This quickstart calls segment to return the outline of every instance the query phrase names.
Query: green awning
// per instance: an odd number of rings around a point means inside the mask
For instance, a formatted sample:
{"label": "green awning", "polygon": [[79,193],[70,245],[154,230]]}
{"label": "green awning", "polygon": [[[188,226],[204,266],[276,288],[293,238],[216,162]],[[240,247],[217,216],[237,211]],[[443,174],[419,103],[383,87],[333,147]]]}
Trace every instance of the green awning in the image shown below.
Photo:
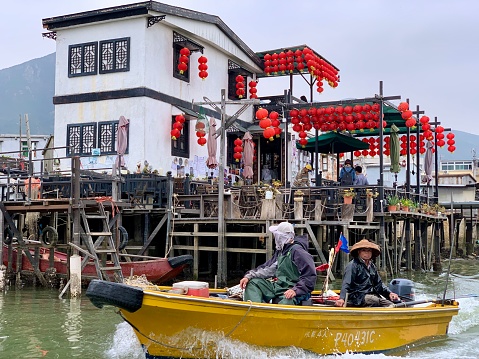
{"label": "green awning", "polygon": [[357,150],[369,149],[369,144],[352,137],[347,136],[337,132],[331,131],[309,139],[305,147],[301,146],[297,141],[296,147],[299,149],[314,153],[316,152],[316,138],[318,142],[318,153],[329,153],[333,154],[338,153],[349,152]]}

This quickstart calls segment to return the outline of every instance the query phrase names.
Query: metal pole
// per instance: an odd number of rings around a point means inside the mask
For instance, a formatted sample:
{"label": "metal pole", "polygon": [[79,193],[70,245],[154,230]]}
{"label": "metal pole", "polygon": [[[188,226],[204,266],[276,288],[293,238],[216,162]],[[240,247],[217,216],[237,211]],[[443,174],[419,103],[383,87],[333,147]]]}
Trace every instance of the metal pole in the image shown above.
{"label": "metal pole", "polygon": [[[379,198],[382,200],[384,200],[384,160],[383,147],[384,133],[383,118],[384,114],[383,109],[384,102],[383,95],[383,83],[384,82],[380,81],[379,86],[380,107],[379,122],[379,148],[381,149],[379,159]],[[381,267],[383,271],[387,271],[386,257],[387,259],[386,253],[387,251],[385,231],[385,225],[384,216],[380,216],[380,245],[383,249],[381,252]]]}
{"label": "metal pole", "polygon": [[[437,138],[435,138],[435,186],[434,195],[437,199],[437,203],[439,203],[438,192],[438,173],[439,169],[438,166],[438,151]],[[436,128],[439,123],[437,121],[437,117],[435,117]]]}
{"label": "metal pole", "polygon": [[227,267],[226,259],[225,242],[224,204],[224,168],[225,146],[225,138],[226,130],[225,126],[226,114],[226,93],[225,89],[221,89],[221,121],[220,144],[218,190],[218,284],[221,288],[226,285]]}

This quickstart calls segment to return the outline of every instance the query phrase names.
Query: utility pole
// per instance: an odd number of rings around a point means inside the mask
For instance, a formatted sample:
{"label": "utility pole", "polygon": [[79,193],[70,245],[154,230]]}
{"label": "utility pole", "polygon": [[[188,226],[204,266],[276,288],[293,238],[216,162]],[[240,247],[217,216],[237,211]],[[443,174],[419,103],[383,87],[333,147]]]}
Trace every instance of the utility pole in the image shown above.
{"label": "utility pole", "polygon": [[[226,89],[221,89],[221,100],[218,102],[214,102],[203,96],[204,102],[195,102],[194,104],[199,106],[207,104],[221,114],[221,125],[216,132],[216,138],[220,137],[218,192],[218,252],[217,285],[223,288],[226,284],[227,271],[226,250],[225,230],[224,209],[224,181],[226,129],[231,126],[246,109],[252,105],[256,105],[261,102],[257,99],[248,100],[226,101]],[[243,106],[231,117],[226,114],[226,106],[231,104],[238,104]]]}

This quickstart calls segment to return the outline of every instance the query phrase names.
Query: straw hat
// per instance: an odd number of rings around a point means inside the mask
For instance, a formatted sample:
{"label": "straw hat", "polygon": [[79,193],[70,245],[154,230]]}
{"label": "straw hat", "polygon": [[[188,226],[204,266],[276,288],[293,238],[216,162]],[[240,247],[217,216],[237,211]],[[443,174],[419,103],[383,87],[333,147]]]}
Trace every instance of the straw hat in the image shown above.
{"label": "straw hat", "polygon": [[376,244],[366,239],[364,239],[353,245],[351,249],[350,248],[350,253],[353,257],[357,257],[359,249],[363,249],[365,248],[372,249],[372,257],[374,258],[380,255],[380,247]]}

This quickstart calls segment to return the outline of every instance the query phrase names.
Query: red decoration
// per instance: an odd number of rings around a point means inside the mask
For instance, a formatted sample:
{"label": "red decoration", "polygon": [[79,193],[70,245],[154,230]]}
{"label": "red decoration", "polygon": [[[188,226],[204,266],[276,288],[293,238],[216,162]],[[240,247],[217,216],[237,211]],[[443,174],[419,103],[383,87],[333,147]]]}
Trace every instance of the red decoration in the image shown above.
{"label": "red decoration", "polygon": [[257,82],[255,81],[250,81],[249,86],[250,99],[255,99],[259,96],[256,95],[257,91],[256,85],[257,87]]}
{"label": "red decoration", "polygon": [[409,108],[409,104],[406,102],[401,102],[398,106],[398,110],[401,112],[407,111]]}
{"label": "red decoration", "polygon": [[174,128],[170,133],[172,140],[176,140],[180,137],[181,133],[179,129]]}
{"label": "red decoration", "polygon": [[240,162],[239,161],[242,157],[243,148],[242,146],[243,142],[242,142],[241,138],[238,137],[238,138],[234,140],[234,145],[235,145],[234,149],[234,153],[233,157],[235,158],[236,162]]}
{"label": "red decoration", "polygon": [[[269,116],[267,115],[269,114],[267,110],[263,108],[259,108],[256,112],[256,118],[259,120],[261,120]],[[291,114],[294,110],[291,110],[290,113]]]}
{"label": "red decoration", "polygon": [[237,95],[240,99],[243,98],[243,97],[245,93],[244,87],[245,87],[244,81],[244,77],[240,75],[239,75],[237,76],[236,77],[236,93]]}
{"label": "red decoration", "polygon": [[199,73],[199,77],[203,80],[208,76],[208,72],[206,70],[208,69],[207,62],[207,58],[204,56],[200,56],[198,59],[198,63],[199,63],[198,67]]}
{"label": "red decoration", "polygon": [[180,50],[180,54],[178,66],[177,66],[180,73],[181,74],[183,74],[188,68],[187,64],[189,61],[190,50],[187,48],[185,47]]}
{"label": "red decoration", "polygon": [[202,146],[204,146],[205,145],[207,141],[206,138],[202,137],[200,137],[199,139],[198,137],[197,143]]}
{"label": "red decoration", "polygon": [[263,132],[263,134],[264,138],[269,139],[271,141],[275,140],[274,139],[275,134],[275,130],[271,127],[267,127]]}

